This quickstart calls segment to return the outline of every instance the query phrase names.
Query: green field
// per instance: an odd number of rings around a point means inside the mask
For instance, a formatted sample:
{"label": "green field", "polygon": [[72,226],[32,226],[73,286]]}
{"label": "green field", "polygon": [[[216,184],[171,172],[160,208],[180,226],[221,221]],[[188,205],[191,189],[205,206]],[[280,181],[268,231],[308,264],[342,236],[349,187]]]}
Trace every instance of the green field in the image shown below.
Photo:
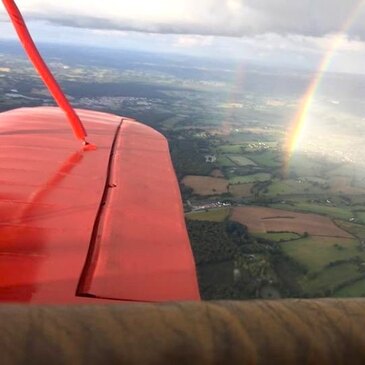
{"label": "green field", "polygon": [[236,167],[237,165],[230,159],[225,155],[218,155],[216,163],[221,167]]}
{"label": "green field", "polygon": [[363,276],[363,278],[350,285],[344,287],[336,291],[333,296],[336,297],[364,297],[365,295],[365,279]]}
{"label": "green field", "polygon": [[271,179],[271,175],[267,173],[259,173],[250,175],[242,176],[236,176],[229,179],[229,183],[232,184],[243,184],[248,183],[261,182],[268,181]]}
{"label": "green field", "polygon": [[363,211],[355,211],[354,217],[355,216],[358,223],[365,224],[365,212]]}
{"label": "green field", "polygon": [[314,237],[310,237],[283,243],[279,243],[285,253],[303,265],[308,269],[308,273],[299,280],[304,293],[311,297],[322,296],[332,296],[334,291],[336,296],[358,296],[363,293],[358,283],[349,285],[339,290],[338,288],[347,283],[356,280],[365,275],[359,268],[359,263],[355,260],[365,260],[365,251],[359,250],[359,242],[354,239],[346,239]]}
{"label": "green field", "polygon": [[312,296],[318,293],[328,293],[327,296],[332,294],[327,292],[329,290],[333,291],[338,285],[345,283],[350,280],[355,280],[353,279],[359,278],[363,275],[355,264],[351,263],[345,263],[333,267],[329,267],[322,271],[318,273],[315,277],[311,278],[307,275],[301,282],[302,287],[305,292]]}
{"label": "green field", "polygon": [[252,234],[256,237],[262,238],[273,241],[277,242],[284,241],[289,241],[293,240],[298,239],[301,237],[299,234],[290,232],[286,232],[282,233],[258,233]]}
{"label": "green field", "polygon": [[335,220],[336,225],[355,236],[361,240],[364,240],[365,238],[365,225],[358,224],[347,222],[349,221]]}
{"label": "green field", "polygon": [[281,166],[281,162],[277,161],[278,155],[275,151],[270,150],[264,152],[252,154],[248,155],[250,159],[251,159],[259,165],[266,167],[277,167]]}
{"label": "green field", "polygon": [[302,195],[311,194],[324,194],[326,191],[319,186],[316,186],[311,183],[307,181],[301,180],[293,180],[289,179],[287,180],[273,181],[271,185],[268,188],[267,196],[268,195],[274,196],[279,195],[290,195],[294,194],[297,195],[304,194]]}
{"label": "green field", "polygon": [[290,256],[307,268],[309,272],[313,272],[321,270],[332,261],[345,260],[358,256],[365,259],[365,252],[358,250],[359,242],[354,239],[346,239],[326,237],[309,237],[284,243],[280,243],[280,245],[286,254]]}
{"label": "green field", "polygon": [[191,220],[208,221],[217,222],[221,222],[225,220],[228,216],[230,212],[230,208],[218,208],[216,209],[211,209],[207,211],[192,212],[188,213],[185,215],[187,219]]}
{"label": "green field", "polygon": [[242,153],[246,145],[247,144],[239,144],[237,145],[222,145],[217,148],[217,153],[230,154],[238,154]]}
{"label": "green field", "polygon": [[234,163],[239,166],[256,166],[256,163],[249,159],[243,156],[239,155],[228,155],[227,157]]}
{"label": "green field", "polygon": [[318,204],[312,203],[299,202],[295,202],[292,204],[271,204],[270,207],[279,209],[296,211],[301,212],[309,212],[319,214],[326,215],[332,218],[342,219],[347,220],[354,216],[350,207],[336,207]]}

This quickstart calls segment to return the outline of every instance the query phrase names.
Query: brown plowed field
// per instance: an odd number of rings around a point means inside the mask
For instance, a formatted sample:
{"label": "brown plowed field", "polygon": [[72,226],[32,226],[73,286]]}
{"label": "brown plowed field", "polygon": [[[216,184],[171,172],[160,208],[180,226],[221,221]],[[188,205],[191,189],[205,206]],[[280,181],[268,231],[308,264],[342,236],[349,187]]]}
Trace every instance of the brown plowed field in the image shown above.
{"label": "brown plowed field", "polygon": [[275,232],[294,232],[300,234],[307,232],[308,234],[316,236],[342,237],[347,238],[353,238],[350,234],[336,226],[329,218],[322,215],[299,213],[270,208],[249,206],[245,207],[237,207],[232,209],[231,220],[236,221],[245,225],[248,227],[249,231],[258,233]]}
{"label": "brown plowed field", "polygon": [[183,184],[193,189],[194,193],[204,196],[213,195],[219,195],[228,192],[228,180],[221,178],[217,178],[205,176],[186,176],[182,181]]}

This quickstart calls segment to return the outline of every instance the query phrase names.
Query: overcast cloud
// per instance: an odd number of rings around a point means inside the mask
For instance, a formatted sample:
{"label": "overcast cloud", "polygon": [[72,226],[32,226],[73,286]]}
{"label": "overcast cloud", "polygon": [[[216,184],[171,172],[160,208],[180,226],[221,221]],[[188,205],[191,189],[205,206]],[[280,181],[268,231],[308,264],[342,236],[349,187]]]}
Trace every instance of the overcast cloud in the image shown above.
{"label": "overcast cloud", "polygon": [[[167,52],[245,60],[272,65],[284,65],[317,69],[324,55],[329,51],[333,54],[328,70],[356,73],[365,73],[364,63],[365,55],[365,0],[79,0],[17,0],[18,5],[24,15],[32,34],[37,42],[63,43],[143,50],[162,53]],[[16,35],[0,2],[0,39],[16,39]],[[341,43],[335,40],[341,37]],[[336,34],[342,30],[342,35]]]}
{"label": "overcast cloud", "polygon": [[[28,19],[41,19],[67,26],[96,29],[123,30],[175,34],[214,35],[242,37],[268,33],[305,35],[319,37],[341,30],[347,18],[356,12],[352,26],[348,30],[351,35],[356,37],[365,38],[365,0],[357,0],[132,0],[97,0],[79,1],[39,0],[17,0],[18,4]],[[3,8],[0,11],[3,15]]]}

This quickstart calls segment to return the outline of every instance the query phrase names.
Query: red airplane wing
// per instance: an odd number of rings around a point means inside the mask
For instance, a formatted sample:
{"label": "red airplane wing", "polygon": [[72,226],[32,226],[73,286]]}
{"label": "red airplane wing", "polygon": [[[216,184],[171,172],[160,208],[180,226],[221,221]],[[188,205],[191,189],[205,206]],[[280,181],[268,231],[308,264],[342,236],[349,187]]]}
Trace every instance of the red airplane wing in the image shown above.
{"label": "red airplane wing", "polygon": [[153,129],[131,120],[103,113],[87,111],[77,111],[88,131],[90,139],[97,145],[96,149],[81,148],[66,126],[66,118],[59,108],[48,108],[20,109],[0,114],[0,300],[40,303],[67,303],[90,302],[92,298],[140,301],[197,300],[199,296],[194,263],[184,221],[180,194],[165,138]]}
{"label": "red airplane wing", "polygon": [[111,162],[108,186],[108,193],[104,198],[97,232],[94,232],[94,239],[83,281],[78,290],[83,293],[100,297],[119,299],[119,298],[143,301],[147,300],[198,299],[195,268],[186,231],[179,189],[170,159],[167,141],[161,134],[135,121],[124,120],[115,142],[113,158]]}
{"label": "red airplane wing", "polygon": [[[185,225],[179,189],[170,158],[166,139],[156,131],[133,120],[103,113],[84,111],[75,112],[37,50],[19,10],[13,0],[2,0],[27,54],[61,109],[53,108],[22,109],[0,114],[0,300],[48,303],[66,303],[79,302],[91,297],[107,300],[154,301],[199,299],[199,294],[194,263]],[[65,126],[68,119],[74,135],[85,143],[82,149],[74,142]],[[88,128],[91,146],[85,141],[86,133],[84,125]]]}

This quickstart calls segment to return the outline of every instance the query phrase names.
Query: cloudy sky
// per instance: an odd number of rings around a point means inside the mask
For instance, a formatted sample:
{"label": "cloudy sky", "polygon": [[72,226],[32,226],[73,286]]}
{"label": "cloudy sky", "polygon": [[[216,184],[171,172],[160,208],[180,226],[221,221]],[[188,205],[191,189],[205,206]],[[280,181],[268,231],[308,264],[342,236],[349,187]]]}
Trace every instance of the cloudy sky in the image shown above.
{"label": "cloudy sky", "polygon": [[[331,66],[332,70],[364,73],[365,47],[365,0],[117,0],[87,0],[82,1],[66,0],[18,0],[17,4],[21,9],[36,40],[41,41],[67,43],[78,43],[112,47],[129,48],[243,59],[266,63],[285,64],[315,68],[318,63],[326,52],[335,51]],[[15,38],[14,33],[8,22],[4,9],[0,4],[0,38]],[[334,42],[338,46],[333,49]]]}

